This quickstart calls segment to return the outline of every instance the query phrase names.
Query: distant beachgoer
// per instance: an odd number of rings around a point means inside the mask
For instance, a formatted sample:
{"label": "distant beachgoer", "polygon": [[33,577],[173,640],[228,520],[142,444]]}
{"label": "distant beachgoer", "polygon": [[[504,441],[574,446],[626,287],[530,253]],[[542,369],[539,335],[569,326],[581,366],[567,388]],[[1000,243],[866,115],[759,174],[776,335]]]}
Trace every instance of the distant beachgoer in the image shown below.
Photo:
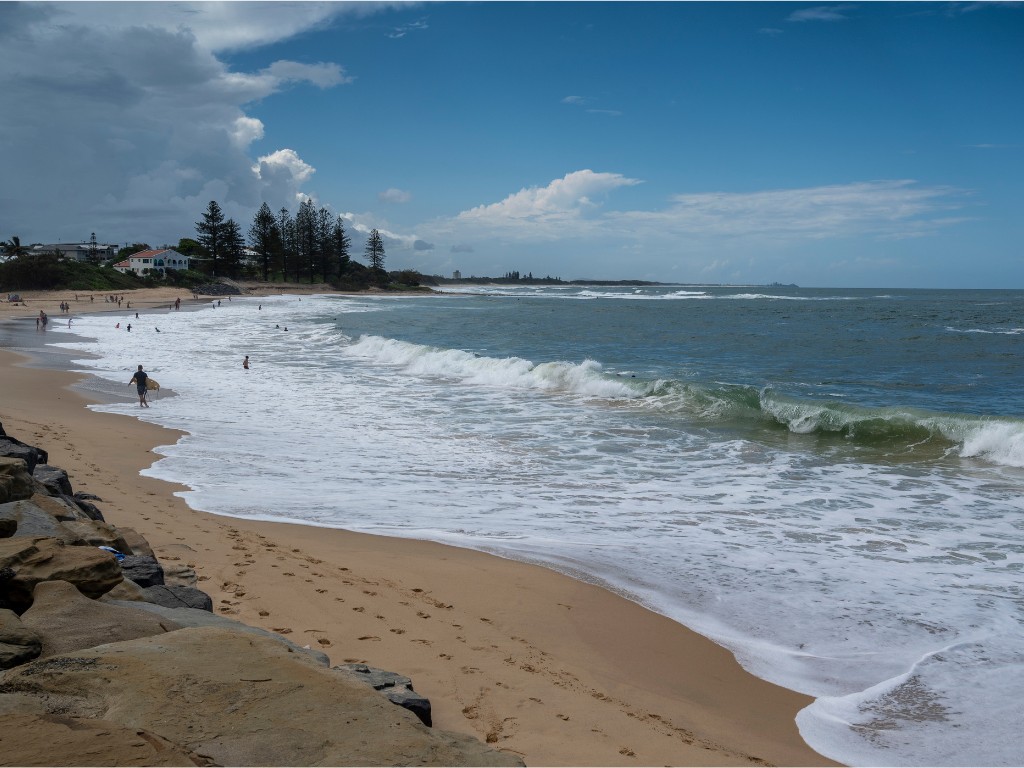
{"label": "distant beachgoer", "polygon": [[159,328],[157,327],[155,327],[156,332],[160,333],[161,332]]}
{"label": "distant beachgoer", "polygon": [[149,407],[146,401],[147,389],[147,383],[148,375],[143,371],[143,367],[140,363],[137,370],[128,384],[136,384],[138,396],[139,396],[140,407]]}
{"label": "distant beachgoer", "polygon": [[138,319],[139,317],[139,315],[137,311],[135,314],[135,319]]}
{"label": "distant beachgoer", "polygon": [[126,327],[127,331],[130,332],[131,330],[131,325],[129,322]]}
{"label": "distant beachgoer", "polygon": [[279,324],[275,324],[275,329],[280,329],[280,325]]}
{"label": "distant beachgoer", "polygon": [[217,304],[218,308],[221,304],[221,300],[218,300]]}
{"label": "distant beachgoer", "polygon": [[258,306],[258,310],[261,310],[262,309],[262,305],[261,304]]}
{"label": "distant beachgoer", "polygon": [[246,355],[243,362],[243,367],[245,370],[249,370],[249,357],[250,356]]}
{"label": "distant beachgoer", "polygon": [[119,329],[120,328],[120,324],[118,322],[115,326],[116,329]]}

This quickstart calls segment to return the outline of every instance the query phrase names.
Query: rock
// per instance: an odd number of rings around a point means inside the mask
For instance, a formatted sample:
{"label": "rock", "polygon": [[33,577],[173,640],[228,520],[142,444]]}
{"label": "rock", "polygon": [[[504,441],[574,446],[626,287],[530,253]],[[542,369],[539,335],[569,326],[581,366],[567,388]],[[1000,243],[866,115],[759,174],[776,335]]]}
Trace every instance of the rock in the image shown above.
{"label": "rock", "polygon": [[[281,635],[203,610],[190,608],[171,608],[147,602],[138,604],[132,603],[126,607],[137,608],[171,620],[183,627],[218,627],[244,633],[249,633],[272,639],[285,645],[294,651],[308,656],[321,666],[330,667],[330,658],[324,653],[316,649],[303,647]],[[117,605],[123,604],[113,599],[114,589],[100,600]]]}
{"label": "rock", "polygon": [[87,598],[72,584],[62,581],[49,581],[36,584],[32,606],[20,616],[23,625],[37,634],[42,640],[41,658],[68,653],[99,645],[161,634],[181,628],[179,624],[149,612],[130,607],[101,602]]}
{"label": "rock", "polygon": [[16,531],[18,526],[16,518],[7,518],[0,516],[0,538],[5,538],[12,537]]}
{"label": "rock", "polygon": [[211,763],[196,755],[180,748],[158,735],[144,729],[120,725],[112,721],[42,714],[16,714],[0,718],[0,751],[4,765],[35,766],[204,766]]}
{"label": "rock", "polygon": [[42,640],[36,632],[25,626],[19,617],[13,611],[0,608],[0,669],[7,669],[32,660],[39,656],[42,648]]}
{"label": "rock", "polygon": [[20,613],[32,605],[32,592],[38,582],[59,580],[71,582],[87,597],[96,598],[107,592],[124,578],[115,557],[106,551],[87,546],[66,546],[62,541],[52,538],[0,538],[0,569],[9,568],[15,573],[14,578],[0,579],[0,607],[8,607]]}
{"label": "rock", "polygon": [[174,585],[194,587],[198,584],[198,577],[194,569],[187,565],[179,563],[169,563],[164,565],[164,583],[168,585]]}
{"label": "rock", "polygon": [[98,521],[104,521],[105,519],[101,510],[89,501],[78,498],[76,493],[76,496],[63,497],[72,502],[90,519]]}
{"label": "rock", "polygon": [[85,492],[75,492],[73,496],[76,500],[103,501],[103,499],[97,495],[91,493]]}
{"label": "rock", "polygon": [[48,537],[58,538],[66,543],[73,544],[77,542],[77,537],[63,528],[62,524],[50,514],[39,507],[29,499],[0,504],[0,520],[14,521],[16,530],[11,535],[19,538]]}
{"label": "rock", "polygon": [[99,547],[110,547],[123,554],[128,550],[128,544],[115,527],[104,522],[88,519],[73,520],[61,523],[64,530],[76,537],[78,544]]}
{"label": "rock", "polygon": [[123,538],[129,549],[124,553],[139,556],[144,556],[155,557],[155,554],[148,541],[134,529],[129,527],[113,526],[119,535]]}
{"label": "rock", "polygon": [[32,477],[27,468],[27,464],[23,459],[0,456],[0,503],[4,503],[29,498],[34,491]]}
{"label": "rock", "polygon": [[150,587],[164,584],[164,571],[160,564],[155,557],[130,555],[119,561],[124,576],[137,584],[144,589]]}
{"label": "rock", "polygon": [[[461,766],[523,765],[518,757],[496,751],[472,737],[425,728],[413,714],[394,706],[353,677],[319,665],[277,641],[255,635],[210,627],[183,629],[161,635],[121,642],[31,662],[7,671],[0,682],[0,712],[9,693],[21,707],[29,696],[42,703],[48,714],[95,718],[156,734],[179,748],[216,764],[256,766],[427,765]],[[113,758],[104,764],[119,764]]]}
{"label": "rock", "polygon": [[333,668],[347,672],[383,694],[392,702],[411,711],[428,727],[432,726],[431,707],[429,700],[413,690],[412,682],[408,677],[362,664],[354,663],[339,665]]}
{"label": "rock", "polygon": [[72,486],[65,470],[45,464],[37,464],[32,472],[33,477],[45,486],[50,495],[57,496],[73,496]]}
{"label": "rock", "polygon": [[86,516],[76,504],[69,503],[68,499],[43,493],[35,493],[29,500],[38,507],[46,511],[60,522],[86,519]]}
{"label": "rock", "polygon": [[27,471],[31,474],[37,464],[45,464],[48,460],[48,455],[46,451],[26,444],[21,441],[6,435],[0,435],[0,457],[20,458],[26,461]]}
{"label": "rock", "polygon": [[117,585],[102,596],[99,600],[105,602],[127,601],[138,602],[143,602],[147,605],[151,605],[147,600],[144,589],[129,579],[125,578]]}
{"label": "rock", "polygon": [[204,592],[196,588],[176,585],[158,585],[143,588],[147,601],[170,608],[193,608],[213,612],[212,598]]}

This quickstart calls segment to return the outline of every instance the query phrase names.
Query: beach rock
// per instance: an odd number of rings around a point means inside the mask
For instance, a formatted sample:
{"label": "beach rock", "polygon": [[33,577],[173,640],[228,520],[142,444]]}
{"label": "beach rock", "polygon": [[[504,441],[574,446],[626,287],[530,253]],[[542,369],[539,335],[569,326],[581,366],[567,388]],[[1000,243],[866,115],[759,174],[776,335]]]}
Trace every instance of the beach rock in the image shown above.
{"label": "beach rock", "polygon": [[78,544],[99,547],[110,547],[123,554],[128,548],[128,544],[117,529],[104,522],[87,519],[73,520],[61,523],[64,530],[69,534],[75,536]]}
{"label": "beach rock", "polygon": [[129,555],[120,561],[122,572],[126,577],[144,589],[150,587],[164,584],[164,571],[159,562],[153,557]]}
{"label": "beach rock", "polygon": [[392,703],[407,709],[417,716],[423,724],[429,727],[432,725],[431,708],[429,700],[414,691],[411,680],[399,674],[357,663],[337,665],[334,668],[351,674],[354,678],[360,680],[383,694]]}
{"label": "beach rock", "polygon": [[[330,667],[330,658],[323,652],[316,649],[303,647],[281,635],[203,610],[190,608],[170,608],[152,603],[129,603],[126,606],[147,611],[170,620],[184,627],[217,627],[238,632],[255,634],[282,643],[296,652],[308,656],[321,666]],[[117,605],[123,604],[113,599],[114,589],[100,600]]]}
{"label": "beach rock", "polygon": [[122,550],[126,554],[130,554],[138,556],[144,556],[155,557],[154,551],[147,540],[133,528],[118,526],[112,526],[126,543],[128,550]]}
{"label": "beach rock", "polygon": [[[7,669],[32,660],[39,656],[42,648],[42,640],[36,632],[25,626],[17,614],[10,610],[0,608],[0,669]],[[0,731],[4,726],[0,725]]]}
{"label": "beach rock", "polygon": [[52,496],[73,496],[73,490],[67,474],[65,470],[45,464],[37,464],[34,468],[32,472],[33,477],[43,485]]}
{"label": "beach rock", "polygon": [[0,457],[21,459],[26,462],[27,470],[31,475],[37,464],[45,463],[46,459],[46,453],[32,446],[27,445],[16,439],[4,436],[0,438]]}
{"label": "beach rock", "polygon": [[87,598],[72,584],[62,581],[41,582],[35,587],[32,606],[22,614],[21,621],[24,626],[37,634],[42,641],[41,658],[68,653],[99,645],[161,634],[181,628],[173,621],[136,608],[101,602]]}
{"label": "beach rock", "polygon": [[192,608],[212,612],[213,608],[212,598],[204,592],[196,588],[176,585],[157,585],[143,588],[147,601],[170,608]]}
{"label": "beach rock", "polygon": [[46,511],[57,520],[62,522],[67,521],[87,519],[85,515],[77,505],[71,503],[65,498],[36,492],[29,500],[38,507]]}
{"label": "beach rock", "polygon": [[185,564],[179,563],[168,563],[163,565],[164,573],[164,583],[170,586],[182,586],[195,587],[198,583],[198,576],[193,568]]}
{"label": "beach rock", "polygon": [[17,519],[0,516],[0,538],[5,538],[12,537],[17,530]]}
{"label": "beach rock", "polygon": [[23,459],[0,456],[0,504],[29,498],[34,491],[32,477],[27,468],[27,464]]}
{"label": "beach rock", "polygon": [[9,568],[14,572],[13,578],[0,579],[0,605],[22,613],[31,606],[33,590],[39,582],[60,580],[72,583],[87,597],[96,598],[108,591],[124,578],[115,557],[106,551],[86,546],[67,546],[57,538],[9,538],[0,540],[0,569]]}
{"label": "beach rock", "polygon": [[206,766],[210,762],[173,744],[160,736],[147,730],[103,720],[42,714],[16,714],[0,717],[0,750],[3,765],[35,766]]}
{"label": "beach rock", "polygon": [[273,766],[278,765],[431,765],[462,766],[523,765],[518,757],[493,750],[472,737],[426,728],[410,713],[391,705],[367,686],[346,675],[317,664],[280,643],[263,637],[210,627],[183,629],[165,634],[100,646],[70,654],[37,660],[5,672],[0,684],[0,712],[7,694],[13,694],[21,706],[28,696],[40,701],[47,714],[95,718],[154,733],[177,747],[221,765]]}
{"label": "beach rock", "polygon": [[75,504],[89,519],[97,521],[105,521],[102,511],[89,501],[83,499],[79,499],[77,495],[62,497]]}
{"label": "beach rock", "polygon": [[105,602],[127,601],[138,602],[143,602],[149,605],[144,589],[129,579],[125,578],[113,588],[102,596],[99,600]]}
{"label": "beach rock", "polygon": [[65,530],[62,525],[53,516],[36,505],[29,500],[20,500],[0,505],[0,520],[9,521],[15,523],[15,531],[10,535],[21,538],[44,537],[55,537],[72,544],[78,539],[70,532]]}

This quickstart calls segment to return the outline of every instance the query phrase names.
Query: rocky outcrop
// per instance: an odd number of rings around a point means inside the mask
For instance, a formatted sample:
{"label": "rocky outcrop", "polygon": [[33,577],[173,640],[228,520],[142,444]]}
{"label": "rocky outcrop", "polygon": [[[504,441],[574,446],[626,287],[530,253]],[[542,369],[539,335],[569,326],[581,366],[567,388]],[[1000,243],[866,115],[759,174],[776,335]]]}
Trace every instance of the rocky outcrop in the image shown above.
{"label": "rocky outcrop", "polygon": [[146,539],[133,530],[105,523],[92,495],[74,493],[66,473],[47,464],[46,452],[0,436],[0,671],[0,731],[0,765],[523,765],[519,757],[496,751],[472,737],[430,729],[430,702],[415,692],[407,677],[358,664],[333,668],[323,652],[301,647],[283,637],[212,613],[212,599],[198,588],[196,571],[182,563],[161,564]]}
{"label": "rocky outcrop", "polygon": [[29,498],[34,490],[34,485],[25,460],[19,457],[5,455],[0,451],[0,503],[4,503]]}
{"label": "rocky outcrop", "polygon": [[208,627],[185,629],[35,661],[8,671],[0,682],[0,710],[5,694],[30,695],[43,702],[45,714],[96,718],[158,734],[172,744],[219,765],[516,765],[519,759],[493,750],[471,737],[429,729],[408,712],[389,703],[369,687],[271,639]]}
{"label": "rocky outcrop", "polygon": [[59,538],[0,538],[0,568],[11,568],[15,573],[14,578],[0,582],[0,605],[22,613],[32,605],[32,593],[36,585],[45,581],[66,581],[72,583],[86,596],[97,598],[107,592],[124,578],[114,555],[98,548],[85,546],[68,546]]}

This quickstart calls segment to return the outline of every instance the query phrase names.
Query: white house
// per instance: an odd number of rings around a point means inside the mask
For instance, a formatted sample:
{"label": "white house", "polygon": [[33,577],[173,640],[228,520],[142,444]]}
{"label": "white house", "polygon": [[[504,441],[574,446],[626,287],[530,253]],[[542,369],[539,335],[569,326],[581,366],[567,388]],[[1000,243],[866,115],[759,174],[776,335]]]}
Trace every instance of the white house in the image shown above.
{"label": "white house", "polygon": [[161,249],[140,251],[115,264],[114,268],[122,273],[133,272],[139,275],[154,272],[164,274],[167,269],[186,270],[190,268],[190,258],[172,249]]}

